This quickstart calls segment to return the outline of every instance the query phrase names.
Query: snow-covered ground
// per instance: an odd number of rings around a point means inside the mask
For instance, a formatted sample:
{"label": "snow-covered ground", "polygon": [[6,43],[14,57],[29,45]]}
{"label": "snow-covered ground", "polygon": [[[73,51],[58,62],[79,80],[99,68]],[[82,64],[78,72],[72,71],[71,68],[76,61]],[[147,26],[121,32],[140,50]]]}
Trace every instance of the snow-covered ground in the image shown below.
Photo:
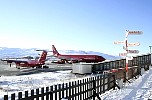
{"label": "snow-covered ground", "polygon": [[[4,76],[0,77],[0,100],[4,97],[3,96],[8,94],[10,97],[10,94],[14,93],[18,93],[19,91],[23,91],[45,87],[50,86],[54,84],[59,84],[64,82],[73,81],[79,78],[85,77],[89,77],[87,76],[79,76],[72,74],[70,70],[69,71],[65,71],[47,72],[47,73],[45,72],[36,74],[17,76]],[[136,79],[134,79],[128,80],[132,83],[126,83],[124,84],[122,89],[111,90],[104,93],[105,94],[100,95],[101,99],[106,100],[145,100],[152,99],[152,69],[149,69],[151,70],[145,72],[142,76],[140,76]]]}
{"label": "snow-covered ground", "polygon": [[81,77],[86,77],[88,76],[76,75],[71,73],[71,70],[67,70],[69,71],[61,71],[49,72],[45,72],[37,74],[26,75],[16,76],[1,76],[0,79],[0,100],[2,99],[4,95],[9,95],[9,96],[13,93],[17,93],[21,91],[23,92],[23,91],[35,89],[49,86],[56,84],[59,84],[64,82],[73,81],[74,79],[83,78]]}
{"label": "snow-covered ground", "polygon": [[100,96],[103,100],[145,100],[152,99],[152,69],[151,69],[147,71],[141,76],[137,79],[134,79],[128,80],[132,83],[126,83],[124,84],[122,89],[119,90],[119,89],[108,91]]}

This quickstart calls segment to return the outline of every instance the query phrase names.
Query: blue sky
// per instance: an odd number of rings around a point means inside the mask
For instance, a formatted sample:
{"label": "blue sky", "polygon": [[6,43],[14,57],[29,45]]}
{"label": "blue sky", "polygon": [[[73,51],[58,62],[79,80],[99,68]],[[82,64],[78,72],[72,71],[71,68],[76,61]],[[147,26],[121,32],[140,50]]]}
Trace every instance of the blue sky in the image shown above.
{"label": "blue sky", "polygon": [[143,35],[132,35],[128,36],[128,42],[140,42],[140,46],[132,47],[128,48],[134,50],[136,49],[140,51],[140,54],[144,54],[149,52],[149,45],[152,45],[151,40],[152,35],[151,34],[152,24],[151,19],[152,21],[152,1],[150,0],[0,0],[0,47],[8,47],[31,48],[38,48],[51,49],[51,45],[54,44],[58,50],[78,50],[93,51],[97,51],[108,54],[119,55],[120,52],[125,52],[122,48],[123,45],[116,45],[112,43],[115,41],[123,41],[125,37],[125,30],[138,30],[143,31]]}

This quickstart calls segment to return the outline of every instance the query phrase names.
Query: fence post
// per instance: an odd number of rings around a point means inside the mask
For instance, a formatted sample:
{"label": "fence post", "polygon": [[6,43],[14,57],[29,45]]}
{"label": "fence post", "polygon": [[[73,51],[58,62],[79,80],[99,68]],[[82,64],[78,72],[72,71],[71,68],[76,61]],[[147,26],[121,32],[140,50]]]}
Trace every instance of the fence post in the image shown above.
{"label": "fence post", "polygon": [[55,86],[55,97],[53,98],[57,99],[58,98],[57,94],[58,94],[57,90],[58,86],[56,84]]}
{"label": "fence post", "polygon": [[39,100],[39,95],[38,97],[39,93],[39,89],[40,88],[36,89],[36,100]]}
{"label": "fence post", "polygon": [[138,70],[137,68],[138,75],[141,75],[142,77],[141,72],[141,66],[139,66]]}
{"label": "fence post", "polygon": [[103,93],[105,93],[105,73],[103,76],[103,84],[102,82],[103,86]]}
{"label": "fence post", "polygon": [[113,85],[113,90],[115,90],[116,84],[116,82],[115,75],[111,75],[113,76],[113,81],[114,87]]}
{"label": "fence post", "polygon": [[18,99],[22,99],[22,92],[19,92],[18,95]]}
{"label": "fence post", "polygon": [[134,76],[134,68],[131,68],[132,75],[131,78],[135,77]]}
{"label": "fence post", "polygon": [[34,90],[35,89],[31,90],[31,99],[34,99]]}
{"label": "fence post", "polygon": [[28,91],[25,91],[25,98],[28,97]]}
{"label": "fence post", "polygon": [[62,83],[62,99],[64,96],[64,91],[65,87],[64,89],[64,83]]}
{"label": "fence post", "polygon": [[46,96],[46,100],[49,100],[49,93],[48,93],[49,91],[49,87],[46,87],[46,94],[47,92]]}
{"label": "fence post", "polygon": [[149,68],[150,70],[149,65],[145,65],[147,66],[147,70],[149,70]]}
{"label": "fence post", "polygon": [[8,100],[8,95],[4,95],[4,100]]}
{"label": "fence post", "polygon": [[108,91],[110,88],[110,78],[111,78],[109,73],[107,79],[108,77]]}
{"label": "fence post", "polygon": [[93,80],[93,100],[95,100],[95,96],[96,90],[95,92],[96,88],[96,83],[94,79]]}
{"label": "fence post", "polygon": [[[82,93],[82,80],[80,80],[80,85],[79,83],[80,87],[80,91],[78,92]],[[82,100],[82,94],[80,94],[80,100]]]}
{"label": "fence post", "polygon": [[96,81],[94,76],[93,79],[93,100],[95,100],[95,96],[96,97],[99,99],[97,100],[101,100],[101,98],[99,96],[96,92]]}
{"label": "fence post", "polygon": [[126,82],[126,69],[124,72],[124,76],[123,74],[124,78],[124,82]]}
{"label": "fence post", "polygon": [[[44,94],[44,88],[45,87],[41,88],[41,94]],[[44,96],[43,97],[42,95],[41,100],[44,100]]]}
{"label": "fence post", "polygon": [[53,86],[50,86],[50,90],[52,92],[48,95],[50,95],[50,100],[53,100]]}
{"label": "fence post", "polygon": [[15,93],[14,93],[12,94],[11,95],[11,100],[15,100]]}

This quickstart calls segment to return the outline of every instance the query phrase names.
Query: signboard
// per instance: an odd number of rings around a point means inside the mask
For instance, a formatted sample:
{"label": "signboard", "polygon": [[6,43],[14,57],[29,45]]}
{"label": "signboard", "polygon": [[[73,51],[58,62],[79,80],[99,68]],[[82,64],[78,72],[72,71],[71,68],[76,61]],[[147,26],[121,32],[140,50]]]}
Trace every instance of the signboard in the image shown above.
{"label": "signboard", "polygon": [[122,41],[115,41],[114,44],[124,44],[126,42]]}
{"label": "signboard", "polygon": [[143,33],[142,31],[127,31],[128,35],[139,35]]}
{"label": "signboard", "polygon": [[128,43],[127,46],[139,46],[141,44],[138,42],[134,43]]}
{"label": "signboard", "polygon": [[139,53],[139,51],[137,50],[127,50],[127,53]]}
{"label": "signboard", "polygon": [[[126,61],[130,60],[134,59],[132,58],[134,57],[128,57],[128,55],[127,57],[128,53],[134,54],[135,52],[136,54],[140,52],[137,50],[128,50],[128,47],[134,46],[138,46],[141,44],[138,42],[132,43],[128,43],[128,39],[127,41],[128,35],[139,35],[143,33],[142,31],[132,31],[126,30],[125,34],[126,36],[125,37],[125,41],[115,41],[114,44],[124,44],[123,49],[127,52],[123,53],[119,53],[119,56],[123,56],[126,57]],[[126,62],[126,67],[127,65],[127,63],[129,62]],[[128,67],[125,68],[127,69]]]}
{"label": "signboard", "polygon": [[127,53],[119,53],[119,56],[127,56]]}

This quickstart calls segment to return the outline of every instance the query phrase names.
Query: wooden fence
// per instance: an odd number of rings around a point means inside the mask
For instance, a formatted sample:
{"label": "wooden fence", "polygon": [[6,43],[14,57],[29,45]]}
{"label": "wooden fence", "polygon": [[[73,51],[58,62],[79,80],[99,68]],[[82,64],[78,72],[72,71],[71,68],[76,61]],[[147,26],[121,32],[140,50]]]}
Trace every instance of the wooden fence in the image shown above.
{"label": "wooden fence", "polygon": [[115,89],[115,76],[113,74],[109,73],[110,74],[103,75],[87,78],[80,80],[70,82],[56,85],[50,86],[51,87],[42,88],[34,90],[22,92],[20,92],[16,95],[15,93],[10,96],[6,95],[4,95],[4,100],[9,100],[7,99],[16,100],[60,100],[64,99],[69,100],[86,100],[91,99],[95,100],[95,97],[99,98],[99,95],[111,89]]}
{"label": "wooden fence", "polygon": [[[95,100],[95,98],[99,98],[97,99],[101,100],[99,96],[101,94],[111,89],[115,89],[116,85],[119,89],[119,87],[116,83],[116,80],[120,78],[117,77],[120,76],[120,73],[124,73],[124,70],[121,70],[116,73],[108,73],[101,75],[91,77],[80,80],[78,80],[66,83],[54,85],[49,87],[41,88],[28,91],[22,92],[17,93],[19,94],[11,94],[11,96],[5,95],[4,96],[4,100],[10,100],[8,99],[15,100],[86,100],[91,99]],[[129,79],[134,78],[138,78],[135,76],[141,75],[141,67],[139,67],[138,66],[137,71],[133,72],[131,71],[129,75],[131,75]],[[124,75],[122,75],[121,79],[125,79],[127,77]],[[149,69],[147,66],[143,69],[147,70]],[[136,69],[132,69],[133,71]],[[129,82],[128,79],[127,81]]]}

